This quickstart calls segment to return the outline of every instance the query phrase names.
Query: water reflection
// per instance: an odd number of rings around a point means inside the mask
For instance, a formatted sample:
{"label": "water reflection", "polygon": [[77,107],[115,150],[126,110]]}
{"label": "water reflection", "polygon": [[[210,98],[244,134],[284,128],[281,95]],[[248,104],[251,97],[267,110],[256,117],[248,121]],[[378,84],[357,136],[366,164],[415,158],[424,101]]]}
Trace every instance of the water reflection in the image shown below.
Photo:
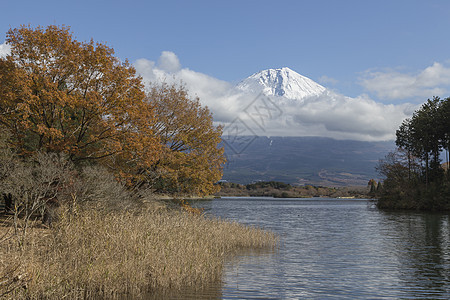
{"label": "water reflection", "polygon": [[258,255],[242,255],[227,263],[223,280],[222,295],[216,295],[225,299],[260,298],[271,299],[328,298],[375,298],[380,299],[417,298],[450,299],[450,277],[449,216],[444,214],[381,212],[371,206],[367,201],[320,199],[301,200],[295,199],[251,199],[220,199],[193,204],[205,208],[207,213],[276,231],[281,237],[281,245],[277,252]]}
{"label": "water reflection", "polygon": [[[156,292],[150,293],[145,295],[142,299],[149,300],[159,300],[163,299],[172,300],[204,300],[223,299],[222,286],[220,282],[215,282],[217,283],[212,283],[200,289],[192,288],[185,288],[180,291],[177,290]],[[130,297],[129,299],[127,298],[126,300],[136,299],[137,298]]]}
{"label": "water reflection", "polygon": [[411,294],[416,297],[423,296],[427,290],[426,296],[450,295],[449,282],[450,269],[449,244],[449,216],[441,214],[395,213],[384,213],[385,219],[379,224],[384,226],[386,236],[391,237],[390,247],[394,248],[392,251],[401,265],[401,272],[399,277],[402,281],[412,292]]}

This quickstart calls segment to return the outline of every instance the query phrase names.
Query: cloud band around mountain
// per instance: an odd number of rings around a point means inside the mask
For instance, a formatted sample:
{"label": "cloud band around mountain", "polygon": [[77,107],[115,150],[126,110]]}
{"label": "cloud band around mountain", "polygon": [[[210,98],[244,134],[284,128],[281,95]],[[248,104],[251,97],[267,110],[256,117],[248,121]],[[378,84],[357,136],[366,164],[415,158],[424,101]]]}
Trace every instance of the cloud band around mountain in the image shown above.
{"label": "cloud band around mountain", "polygon": [[[162,69],[162,65],[146,59],[138,59],[135,64],[136,69],[147,82],[156,82],[163,81],[170,83],[184,84],[192,96],[198,96],[203,104],[209,107],[217,124],[228,125],[237,118],[252,130],[243,130],[241,134],[253,134],[269,136],[317,136],[330,137],[338,139],[349,139],[371,141],[391,140],[395,138],[395,131],[404,119],[410,116],[417,107],[409,103],[399,105],[378,103],[367,96],[352,98],[327,90],[319,95],[304,98],[300,101],[278,97],[270,97],[271,101],[283,112],[275,118],[266,115],[263,126],[246,112],[249,105],[259,105],[255,101],[260,95],[258,91],[245,92],[238,89],[230,83],[186,68],[181,67],[175,72]],[[163,52],[161,56],[168,56],[167,52]]]}
{"label": "cloud band around mountain", "polygon": [[379,98],[389,100],[395,100],[410,99],[410,100],[431,98],[433,96],[442,96],[448,93],[450,89],[450,68],[435,61],[432,65],[415,74],[398,72],[393,70],[379,71],[366,71],[360,80],[361,85],[369,91],[375,93]]}

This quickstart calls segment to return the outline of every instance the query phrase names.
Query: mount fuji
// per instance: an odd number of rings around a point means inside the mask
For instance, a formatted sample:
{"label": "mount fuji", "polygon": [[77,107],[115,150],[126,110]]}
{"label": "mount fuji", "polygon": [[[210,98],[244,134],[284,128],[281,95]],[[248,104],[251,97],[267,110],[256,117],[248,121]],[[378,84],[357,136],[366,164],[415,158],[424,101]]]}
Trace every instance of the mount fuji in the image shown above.
{"label": "mount fuji", "polygon": [[312,96],[317,96],[325,92],[326,88],[322,86],[310,79],[284,66],[283,68],[263,70],[252,75],[240,82],[236,87],[243,92],[252,93],[262,93],[267,96],[278,96],[293,100],[300,100]]}
{"label": "mount fuji", "polygon": [[[228,161],[224,169],[223,179],[231,182],[244,183],[261,180],[266,181],[274,180],[299,185],[307,184],[329,186],[367,185],[369,179],[378,177],[375,167],[380,159],[395,148],[393,141],[372,141],[354,140],[350,138],[337,140],[331,135],[327,137],[312,136],[310,129],[325,128],[329,133],[337,132],[343,128],[348,132],[366,134],[361,128],[371,128],[370,116],[359,121],[358,107],[372,105],[369,101],[339,95],[308,78],[286,67],[274,69],[268,69],[255,73],[237,84],[234,88],[241,93],[254,96],[262,93],[271,100],[258,102],[259,96],[245,109],[243,113],[251,113],[251,105],[258,106],[254,111],[264,118],[260,107],[271,108],[264,105],[274,104],[283,113],[277,114],[267,114],[264,124],[269,131],[271,124],[285,124],[286,128],[294,128],[301,121],[306,129],[295,136],[285,136],[258,134],[259,136],[224,137],[225,154]],[[259,120],[258,118],[246,119],[244,114],[241,118],[246,125],[251,125],[252,120]],[[343,112],[355,110],[354,119]],[[375,131],[379,126],[373,127]],[[365,121],[370,122],[366,126]]]}

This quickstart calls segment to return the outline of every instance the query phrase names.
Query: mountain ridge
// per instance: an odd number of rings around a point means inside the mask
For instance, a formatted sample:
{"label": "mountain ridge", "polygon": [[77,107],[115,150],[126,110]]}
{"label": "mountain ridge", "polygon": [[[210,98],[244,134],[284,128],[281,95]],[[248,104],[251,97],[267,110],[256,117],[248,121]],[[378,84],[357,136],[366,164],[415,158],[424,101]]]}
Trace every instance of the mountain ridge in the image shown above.
{"label": "mountain ridge", "polygon": [[352,140],[338,140],[322,137],[260,137],[251,139],[245,150],[238,154],[229,145],[225,144],[225,153],[228,161],[224,169],[223,179],[227,181],[244,184],[260,181],[279,181],[296,185],[304,185],[308,184],[322,186],[357,186],[366,185],[371,178],[378,179],[379,175],[375,169],[378,162],[391,151],[395,149],[394,141],[380,142],[368,142]]}

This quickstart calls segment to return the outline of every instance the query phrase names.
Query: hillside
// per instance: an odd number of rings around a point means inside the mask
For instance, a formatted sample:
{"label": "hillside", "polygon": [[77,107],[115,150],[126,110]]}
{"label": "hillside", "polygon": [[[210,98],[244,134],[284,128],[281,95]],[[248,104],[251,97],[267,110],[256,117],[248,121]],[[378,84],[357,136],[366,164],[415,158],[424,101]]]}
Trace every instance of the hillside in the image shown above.
{"label": "hillside", "polygon": [[237,183],[246,184],[257,181],[279,181],[296,185],[303,185],[308,184],[326,186],[344,186],[367,185],[368,180],[378,177],[375,167],[380,159],[395,148],[394,142],[368,142],[348,140],[336,140],[328,138],[316,137],[257,137],[253,140],[247,139],[252,142],[239,154],[233,151],[234,144],[229,141],[224,144],[228,162],[225,166],[223,180]]}

